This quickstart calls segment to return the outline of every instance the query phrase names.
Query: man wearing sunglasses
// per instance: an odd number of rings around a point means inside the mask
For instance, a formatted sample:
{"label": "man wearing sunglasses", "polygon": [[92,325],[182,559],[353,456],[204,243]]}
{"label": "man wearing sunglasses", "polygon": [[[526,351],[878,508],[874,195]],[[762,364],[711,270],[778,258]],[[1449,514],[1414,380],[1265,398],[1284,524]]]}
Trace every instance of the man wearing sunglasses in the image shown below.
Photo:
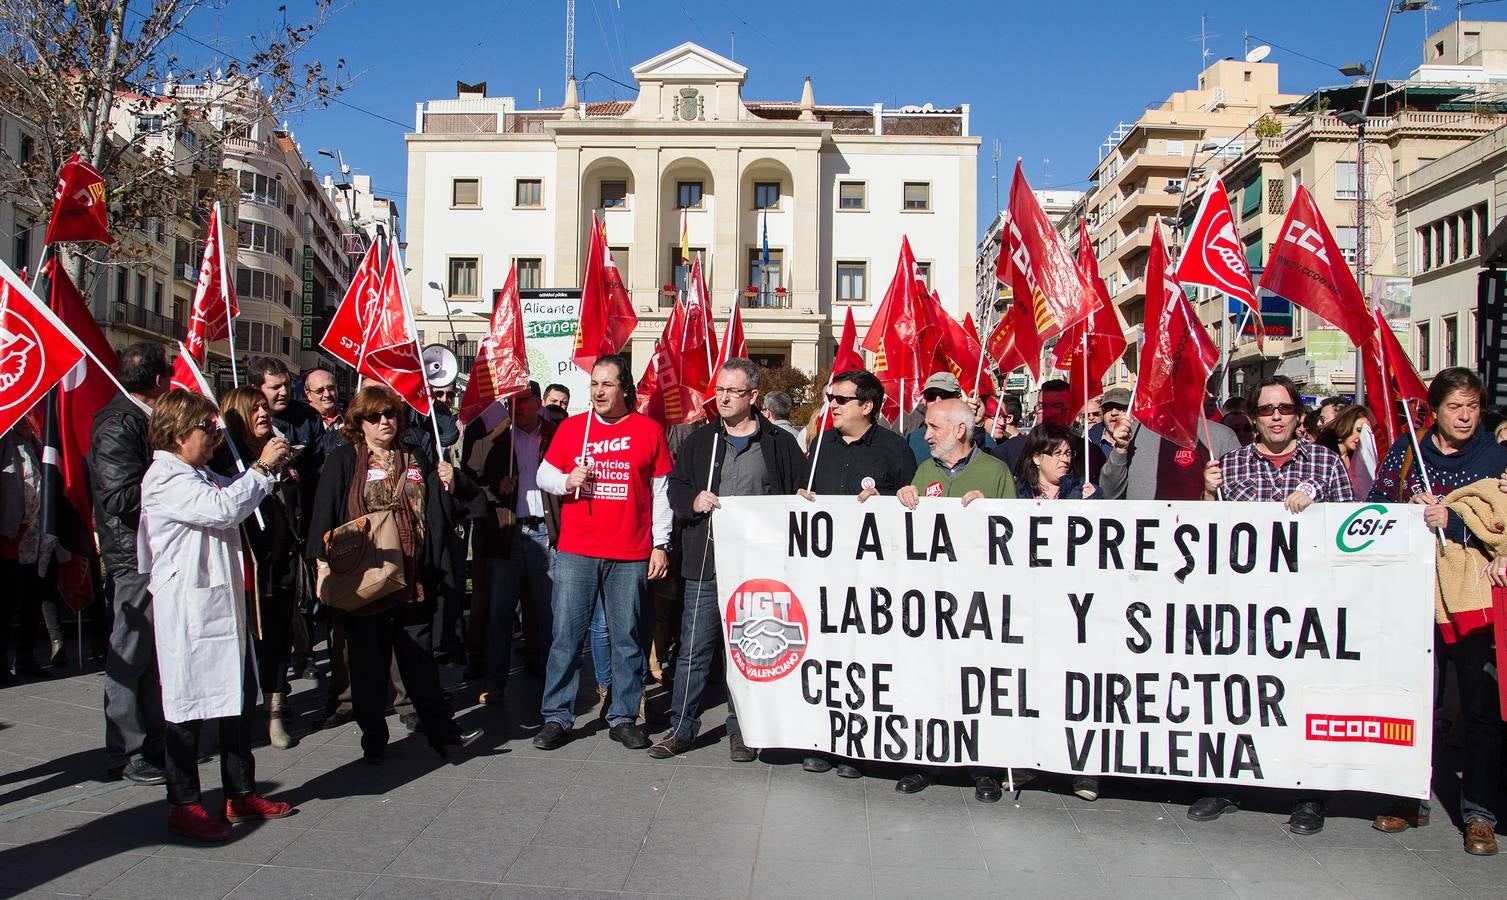
{"label": "man wearing sunglasses", "polygon": [[[1353,486],[1338,454],[1324,447],[1298,440],[1297,430],[1304,411],[1296,386],[1285,376],[1275,376],[1262,381],[1251,396],[1258,435],[1257,441],[1222,457],[1211,471],[1204,498],[1240,501],[1279,502],[1292,513],[1300,513],[1314,503],[1354,502]],[[1316,792],[1299,796],[1286,827],[1296,835],[1313,835],[1324,828],[1326,795]],[[1192,821],[1210,821],[1238,808],[1238,802],[1229,796],[1205,796],[1190,806],[1187,815]]]}

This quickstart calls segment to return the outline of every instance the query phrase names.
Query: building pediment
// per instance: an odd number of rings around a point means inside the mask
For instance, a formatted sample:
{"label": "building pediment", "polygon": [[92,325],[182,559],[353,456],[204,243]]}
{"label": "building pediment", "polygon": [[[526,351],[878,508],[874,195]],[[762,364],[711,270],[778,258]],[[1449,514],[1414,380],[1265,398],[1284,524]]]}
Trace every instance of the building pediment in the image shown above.
{"label": "building pediment", "polygon": [[747,69],[730,60],[692,42],[685,42],[631,68],[632,76],[642,85],[648,82],[678,81],[698,83],[732,82],[741,85],[746,79]]}

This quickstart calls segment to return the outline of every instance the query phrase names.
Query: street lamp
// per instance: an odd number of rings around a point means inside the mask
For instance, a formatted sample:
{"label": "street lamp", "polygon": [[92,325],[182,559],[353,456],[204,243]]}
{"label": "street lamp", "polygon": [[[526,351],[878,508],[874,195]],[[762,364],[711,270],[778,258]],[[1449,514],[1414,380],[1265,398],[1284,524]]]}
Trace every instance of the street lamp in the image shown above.
{"label": "street lamp", "polygon": [[449,324],[453,343],[458,343],[458,339],[451,315],[451,309],[448,296],[443,286],[438,281],[429,281],[426,286],[439,292],[441,296],[447,322]]}
{"label": "street lamp", "polygon": [[[1356,128],[1356,169],[1357,187],[1356,210],[1356,250],[1355,271],[1357,285],[1364,299],[1366,295],[1366,219],[1365,214],[1367,170],[1365,155],[1365,127],[1391,17],[1395,13],[1427,9],[1429,0],[1389,0],[1374,60],[1366,73],[1364,63],[1348,63],[1340,68],[1343,74],[1369,74],[1367,85],[1359,110],[1338,113],[1339,120]],[[1362,350],[1358,347],[1355,351],[1355,399],[1358,404],[1365,403],[1365,388],[1362,373]]]}

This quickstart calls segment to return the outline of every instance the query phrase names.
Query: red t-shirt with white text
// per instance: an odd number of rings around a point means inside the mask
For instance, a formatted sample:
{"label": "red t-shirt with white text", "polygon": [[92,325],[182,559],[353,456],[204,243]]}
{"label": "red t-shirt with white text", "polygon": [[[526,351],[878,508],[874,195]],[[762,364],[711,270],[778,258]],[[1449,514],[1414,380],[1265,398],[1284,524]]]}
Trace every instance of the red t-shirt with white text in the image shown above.
{"label": "red t-shirt with white text", "polygon": [[[668,475],[673,464],[662,427],[649,417],[633,411],[611,425],[589,412],[566,418],[552,439],[544,460],[567,475],[587,458],[594,477],[581,488],[579,500],[571,491],[564,496],[558,550],[604,559],[631,560],[648,559],[652,549],[652,478]],[[586,432],[588,416],[592,417],[589,436]],[[583,441],[590,439],[583,454]]]}

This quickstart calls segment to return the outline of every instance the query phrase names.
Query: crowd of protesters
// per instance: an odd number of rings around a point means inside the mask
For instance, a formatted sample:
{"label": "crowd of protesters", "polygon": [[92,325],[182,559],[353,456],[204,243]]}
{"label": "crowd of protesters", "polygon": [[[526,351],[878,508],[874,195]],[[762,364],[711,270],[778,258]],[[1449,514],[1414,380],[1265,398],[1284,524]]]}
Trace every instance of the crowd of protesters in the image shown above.
{"label": "crowd of protesters", "polygon": [[[1210,402],[1193,447],[1179,447],[1134,420],[1128,390],[1108,389],[1075,418],[1066,382],[1044,381],[1030,418],[1017,397],[979,402],[948,372],[929,377],[916,409],[893,423],[884,418],[885,385],[863,369],[835,374],[804,429],[791,423],[791,396],[761,389],[761,368],[736,358],[715,372],[707,423],[668,430],[639,412],[627,358],[604,356],[593,366],[584,412],[568,416],[569,389],[535,384],[459,429],[451,389],[435,391],[435,431],[386,385],[364,384],[343,404],[333,372],[314,368],[300,380],[276,359],[252,360],[246,383],[214,401],[170,386],[171,368],[160,345],[141,342],[119,353],[123,395],[96,413],[89,458],[98,544],[113,614],[104,671],[108,776],[167,786],[170,828],[200,840],[225,840],[228,823],[288,815],[288,805],[257,794],[252,745],[289,749],[301,736],[289,697],[292,680],[316,673],[324,682],[317,727],[359,726],[363,761],[381,765],[389,742],[387,709],[445,759],[483,735],[456,722],[456,704],[517,711],[519,670],[543,683],[534,746],[553,751],[574,738],[586,648],[599,711],[612,740],[660,760],[702,751],[702,713],[716,700],[722,651],[713,522],[722,497],[844,495],[916,509],[924,496],[960,499],[1249,501],[1279,503],[1296,516],[1318,502],[1418,503],[1439,537],[1438,662],[1454,669],[1464,740],[1459,809],[1468,853],[1492,855],[1503,758],[1490,589],[1507,585],[1507,540],[1485,528],[1469,501],[1505,503],[1507,448],[1497,442],[1478,376],[1458,367],[1437,374],[1428,394],[1434,424],[1376,460],[1373,410],[1331,399],[1310,410],[1291,381],[1273,376],[1221,408]],[[61,652],[56,589],[37,565],[40,445],[23,424],[0,440],[0,566],[14,587],[0,602],[0,647],[14,618],[20,622],[6,679],[39,673],[33,639],[45,632],[55,659]],[[216,722],[225,804],[223,817],[201,805],[197,744],[204,721]],[[968,769],[979,802],[996,802],[1036,773]],[[1429,804],[1401,800],[1376,815],[1375,828],[1391,833],[1429,824]],[[1327,797],[1307,791],[1295,797],[1288,829],[1303,836],[1323,829]],[[1247,798],[1219,788],[1193,802],[1187,817],[1205,822],[1237,810]],[[856,778],[881,774],[852,760],[811,753],[802,768]],[[649,733],[645,685],[668,687],[668,728],[656,741]],[[754,762],[730,699],[724,729],[732,762]],[[946,775],[937,769],[896,770],[895,790],[913,795]],[[462,665],[466,696],[444,689],[441,665]],[[1100,797],[1100,778],[1078,776],[1071,791],[1087,803]],[[322,637],[328,655],[316,670],[313,651]]]}

